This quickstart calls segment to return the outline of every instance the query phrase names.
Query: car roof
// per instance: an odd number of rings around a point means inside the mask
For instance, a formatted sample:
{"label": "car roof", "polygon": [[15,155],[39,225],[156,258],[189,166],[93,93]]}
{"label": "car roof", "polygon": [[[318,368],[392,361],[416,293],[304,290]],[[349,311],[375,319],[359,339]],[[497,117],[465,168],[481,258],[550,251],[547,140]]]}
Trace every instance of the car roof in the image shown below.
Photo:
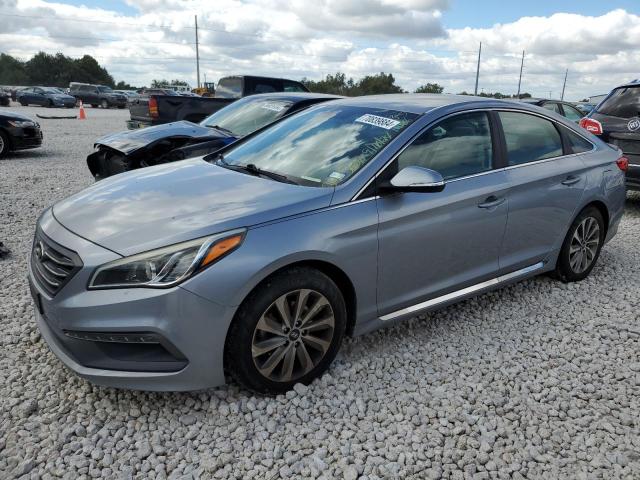
{"label": "car roof", "polygon": [[494,107],[513,107],[518,102],[490,98],[465,95],[435,94],[389,94],[354,97],[346,97],[336,101],[337,104],[379,108],[403,111],[418,114],[422,114],[439,107],[468,104],[480,105],[487,108]]}
{"label": "car roof", "polygon": [[640,79],[637,79],[630,82],[619,86],[614,89],[624,88],[635,87],[640,87]]}
{"label": "car roof", "polygon": [[336,99],[341,99],[346,97],[336,95],[319,93],[303,92],[271,92],[273,93],[256,94],[245,97],[245,99],[258,98],[271,98],[275,100],[287,100],[296,102],[305,100]]}

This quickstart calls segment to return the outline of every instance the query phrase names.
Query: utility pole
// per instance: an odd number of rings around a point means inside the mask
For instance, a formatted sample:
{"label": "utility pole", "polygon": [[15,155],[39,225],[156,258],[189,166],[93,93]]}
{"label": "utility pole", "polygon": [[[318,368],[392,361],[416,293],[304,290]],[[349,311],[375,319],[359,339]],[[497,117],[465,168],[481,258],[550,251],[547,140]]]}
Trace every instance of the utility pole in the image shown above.
{"label": "utility pole", "polygon": [[564,98],[565,90],[567,79],[568,74],[568,70],[567,68],[565,75],[562,92],[561,99],[562,101]]}
{"label": "utility pole", "polygon": [[517,95],[517,99],[520,99],[521,85],[522,76],[523,70],[524,59],[525,55],[525,51],[523,49],[522,56],[521,65],[519,78]]}
{"label": "utility pole", "polygon": [[477,68],[475,86],[474,95],[477,95],[478,91],[478,86],[479,76],[480,66],[481,54],[482,46],[482,42],[480,42],[478,57]]}
{"label": "utility pole", "polygon": [[200,80],[200,74],[199,55],[199,51],[198,30],[197,15],[195,15],[195,39],[196,53],[197,75],[197,88],[200,88],[201,85]]}

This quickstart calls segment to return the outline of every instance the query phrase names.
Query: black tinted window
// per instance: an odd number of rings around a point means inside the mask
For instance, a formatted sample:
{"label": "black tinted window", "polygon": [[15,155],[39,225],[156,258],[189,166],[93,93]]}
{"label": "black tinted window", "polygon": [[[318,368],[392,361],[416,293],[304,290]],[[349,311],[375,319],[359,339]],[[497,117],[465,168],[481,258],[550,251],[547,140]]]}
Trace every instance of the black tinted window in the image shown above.
{"label": "black tinted window", "polygon": [[511,112],[500,112],[499,116],[502,123],[506,142],[509,165],[517,165],[562,155],[563,151],[560,134],[552,122],[533,115]]}
{"label": "black tinted window", "polygon": [[566,137],[572,152],[573,153],[582,153],[593,150],[593,145],[588,141],[581,136],[574,132],[566,128],[563,128],[563,132]]}
{"label": "black tinted window", "polygon": [[398,170],[411,166],[417,166],[437,171],[446,179],[456,178],[490,170],[492,166],[492,143],[488,118],[486,113],[472,113],[468,114],[457,115],[442,121],[422,134],[410,145],[403,152],[398,158]]}
{"label": "black tinted window", "polygon": [[597,108],[597,112],[606,115],[624,118],[631,118],[639,115],[640,111],[640,87],[629,87],[627,88],[620,88],[613,91]]}
{"label": "black tinted window", "polygon": [[242,79],[238,77],[232,77],[230,78],[224,78],[220,80],[217,86],[215,95],[218,97],[227,98],[238,98],[242,96]]}
{"label": "black tinted window", "polygon": [[285,92],[306,92],[307,90],[302,84],[297,82],[287,80],[283,80],[283,88]]}
{"label": "black tinted window", "polygon": [[543,106],[543,108],[553,111],[559,114],[561,114],[559,107],[560,106],[556,103],[554,103],[548,102],[550,103],[545,103]]}

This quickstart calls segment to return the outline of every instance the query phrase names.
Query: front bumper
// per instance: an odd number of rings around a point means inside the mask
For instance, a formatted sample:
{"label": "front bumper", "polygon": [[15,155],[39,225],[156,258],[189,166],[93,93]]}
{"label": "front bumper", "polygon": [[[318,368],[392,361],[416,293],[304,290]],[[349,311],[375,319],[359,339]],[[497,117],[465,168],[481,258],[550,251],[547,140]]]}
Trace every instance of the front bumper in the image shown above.
{"label": "front bumper", "polygon": [[[88,279],[97,265],[120,257],[77,236],[62,227],[48,210],[40,221],[42,232],[55,242],[78,253],[84,266],[52,298],[36,281],[29,262],[29,275],[36,304],[36,321],[43,337],[54,354],[69,368],[80,376],[96,384],[113,387],[142,390],[167,391],[197,390],[222,385],[225,381],[223,365],[224,347],[227,329],[235,312],[235,308],[222,306],[179,287],[164,289],[135,288],[131,289],[87,290]],[[124,342],[123,338],[138,338],[142,335],[158,340],[158,345]]]}
{"label": "front bumper", "polygon": [[53,101],[53,105],[56,107],[71,108],[75,107],[76,103],[76,102],[75,98],[71,99],[62,99],[64,100],[57,99]]}
{"label": "front bumper", "polygon": [[12,127],[7,129],[11,140],[13,150],[20,150],[40,147],[42,145],[43,137],[41,129],[37,127]]}

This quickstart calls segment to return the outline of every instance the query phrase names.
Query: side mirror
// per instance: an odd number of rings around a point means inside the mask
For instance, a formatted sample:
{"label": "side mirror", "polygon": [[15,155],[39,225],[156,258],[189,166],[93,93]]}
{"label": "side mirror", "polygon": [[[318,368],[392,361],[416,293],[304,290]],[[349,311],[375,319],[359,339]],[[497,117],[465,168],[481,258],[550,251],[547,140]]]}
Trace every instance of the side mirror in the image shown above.
{"label": "side mirror", "polygon": [[384,191],[391,192],[438,192],[443,190],[445,186],[445,180],[439,172],[430,169],[414,166],[410,166],[404,168],[399,172],[386,184],[381,186]]}

